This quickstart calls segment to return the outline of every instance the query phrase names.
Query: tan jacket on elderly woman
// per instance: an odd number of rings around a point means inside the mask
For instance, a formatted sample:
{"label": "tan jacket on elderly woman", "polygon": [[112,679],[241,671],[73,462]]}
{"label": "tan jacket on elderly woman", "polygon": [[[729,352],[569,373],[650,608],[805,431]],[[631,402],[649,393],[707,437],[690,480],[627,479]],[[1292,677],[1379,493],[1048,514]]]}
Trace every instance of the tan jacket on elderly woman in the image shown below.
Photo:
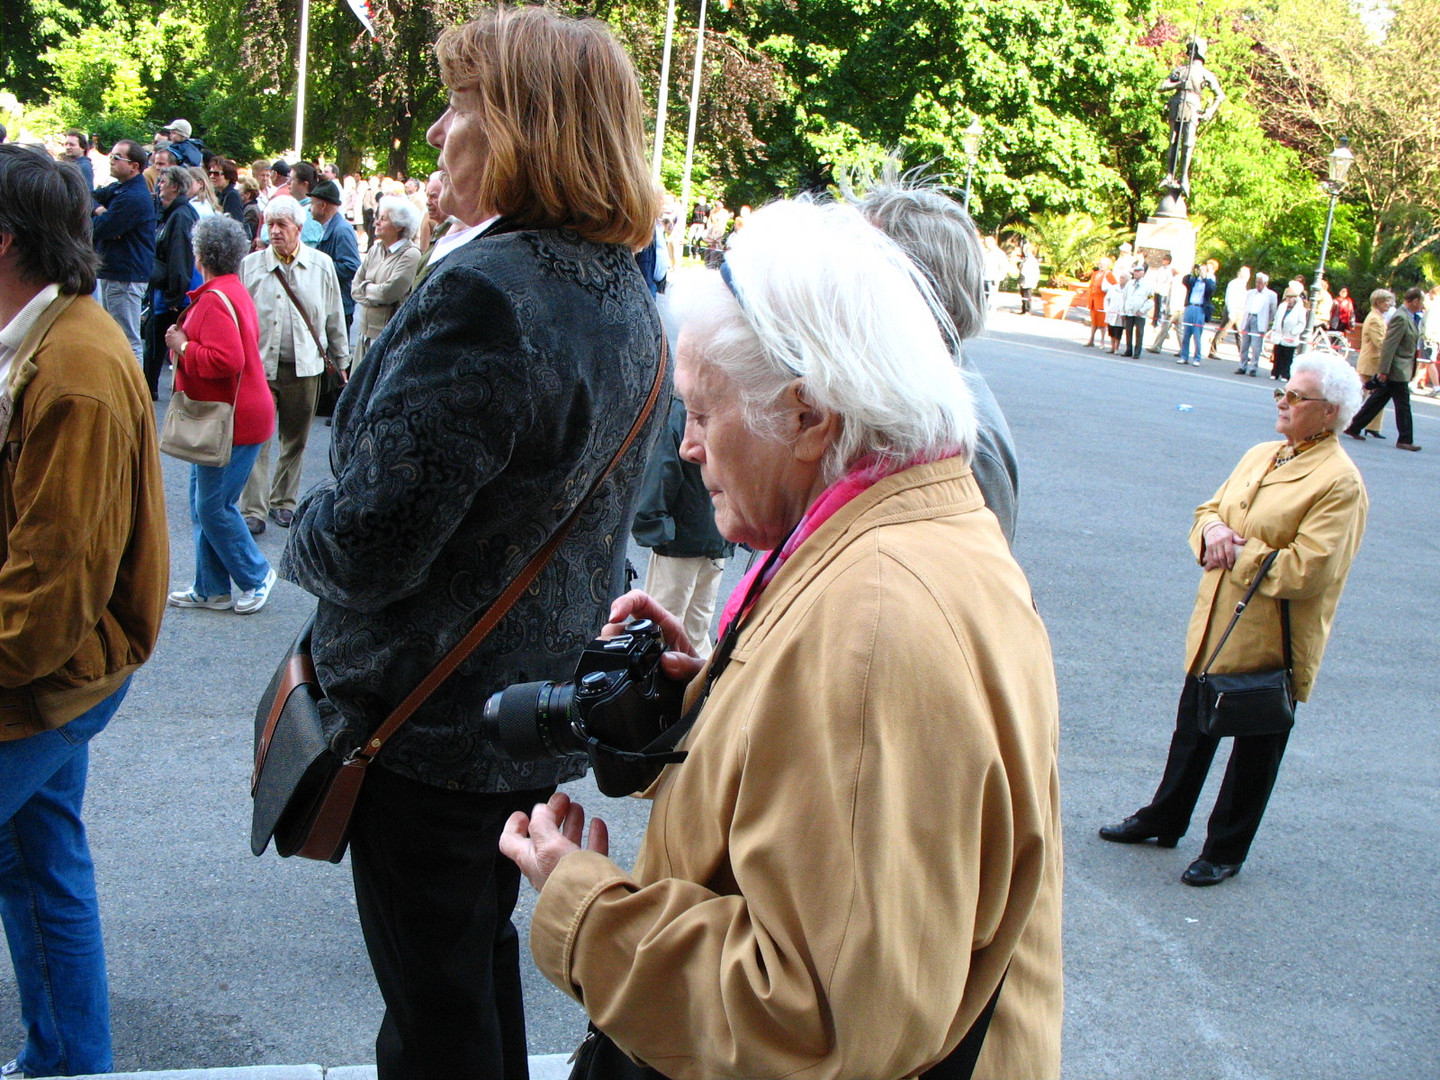
{"label": "tan jacket on elderly woman", "polygon": [[396,250],[392,251],[379,241],[371,245],[351,287],[352,296],[362,311],[359,332],[361,341],[372,341],[377,338],[411,290],[421,256],[420,250],[412,240],[397,241]]}
{"label": "tan jacket on elderly woman", "polygon": [[1276,469],[1266,470],[1284,442],[1265,442],[1249,450],[1212,499],[1197,509],[1189,540],[1198,560],[1203,553],[1203,529],[1212,522],[1222,521],[1247,541],[1232,570],[1208,570],[1201,579],[1187,637],[1186,672],[1197,674],[1214,648],[1261,563],[1272,550],[1280,553],[1210,670],[1218,673],[1279,668],[1284,663],[1279,599],[1290,600],[1294,691],[1298,701],[1307,701],[1321,661],[1340,596],[1362,537],[1368,510],[1368,497],[1358,470],[1335,438],[1331,436]]}
{"label": "tan jacket on elderly woman", "polygon": [[1062,1013],[1060,812],[1057,768],[1058,710],[1050,648],[1027,583],[966,465],[953,460],[922,465],[883,480],[841,508],[793,554],[764,591],[686,746],[690,757],[663,773],[633,874],[588,850],[565,856],[540,894],[531,929],[532,952],[545,975],[583,1003],[594,1022],[624,1049],[676,1080],[789,1078],[891,1080],[915,1076],[944,1058],[962,1039],[1009,968],[975,1077],[1043,1080],[1059,1076]]}
{"label": "tan jacket on elderly woman", "polygon": [[1381,351],[1385,338],[1387,323],[1384,315],[1373,307],[1362,325],[1360,346],[1355,369],[1362,378],[1376,375],[1380,367]]}

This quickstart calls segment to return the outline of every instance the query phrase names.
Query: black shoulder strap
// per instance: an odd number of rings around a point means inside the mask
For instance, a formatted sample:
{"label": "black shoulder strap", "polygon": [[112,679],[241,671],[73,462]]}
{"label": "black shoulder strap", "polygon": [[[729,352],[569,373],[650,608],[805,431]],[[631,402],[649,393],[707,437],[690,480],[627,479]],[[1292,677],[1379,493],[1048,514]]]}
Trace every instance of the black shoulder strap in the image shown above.
{"label": "black shoulder strap", "polygon": [[921,1080],[970,1080],[973,1074],[1001,993],[1008,971],[1008,965],[991,998],[966,1035],[954,1051],[939,1063],[923,1074]]}
{"label": "black shoulder strap", "polygon": [[[1263,561],[1241,601],[1237,603],[1235,611],[1226,629],[1197,677],[1203,680],[1208,674],[1210,669],[1241,615],[1250,602],[1280,552],[1275,549]],[[1281,617],[1285,667],[1287,671],[1292,669],[1292,663],[1289,606],[1289,600],[1281,600]]]}

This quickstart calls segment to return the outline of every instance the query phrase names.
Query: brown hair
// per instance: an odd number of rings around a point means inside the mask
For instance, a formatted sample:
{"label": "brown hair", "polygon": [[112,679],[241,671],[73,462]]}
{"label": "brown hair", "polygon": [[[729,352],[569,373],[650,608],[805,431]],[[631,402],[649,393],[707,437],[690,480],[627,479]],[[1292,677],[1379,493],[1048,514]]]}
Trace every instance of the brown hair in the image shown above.
{"label": "brown hair", "polygon": [[530,228],[570,228],[589,240],[640,249],[652,242],[659,200],[645,160],[642,100],[635,72],[626,53],[601,20],[564,17],[545,6],[498,7],[467,23],[444,31],[435,46],[445,84],[452,90],[472,90],[478,95],[487,156],[479,203]]}

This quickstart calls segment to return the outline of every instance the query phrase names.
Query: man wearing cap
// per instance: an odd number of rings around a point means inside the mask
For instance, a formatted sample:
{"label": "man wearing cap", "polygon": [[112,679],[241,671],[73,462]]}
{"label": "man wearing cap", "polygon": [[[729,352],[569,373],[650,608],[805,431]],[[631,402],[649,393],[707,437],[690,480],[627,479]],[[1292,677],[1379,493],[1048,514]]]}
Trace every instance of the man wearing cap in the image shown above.
{"label": "man wearing cap", "polygon": [[288,162],[283,159],[278,159],[270,167],[272,184],[265,193],[267,200],[280,196],[290,196],[291,167]]}
{"label": "man wearing cap", "polygon": [[111,148],[110,167],[115,182],[94,192],[95,207],[91,239],[100,258],[101,303],[123,330],[138,363],[143,365],[143,347],[140,334],[141,316],[146,286],[154,266],[157,208],[143,173],[148,163],[148,156],[143,147],[131,140],[120,140]]}
{"label": "man wearing cap", "polygon": [[161,134],[169,137],[171,150],[175,155],[179,164],[189,167],[203,167],[203,155],[201,146],[191,139],[192,131],[191,123],[184,119],[177,119],[161,130]]}
{"label": "man wearing cap", "polygon": [[354,228],[340,212],[342,197],[340,189],[334,180],[327,179],[320,182],[311,194],[310,211],[312,220],[320,224],[323,230],[322,236],[313,246],[330,257],[338,280],[347,333],[352,323],[355,302],[350,293],[352,280],[361,262]]}

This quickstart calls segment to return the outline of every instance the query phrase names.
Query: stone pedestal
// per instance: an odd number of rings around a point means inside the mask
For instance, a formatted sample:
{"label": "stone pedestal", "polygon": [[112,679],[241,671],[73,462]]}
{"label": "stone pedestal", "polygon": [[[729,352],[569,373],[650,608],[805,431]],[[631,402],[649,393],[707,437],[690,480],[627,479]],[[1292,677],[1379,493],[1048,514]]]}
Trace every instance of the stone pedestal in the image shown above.
{"label": "stone pedestal", "polygon": [[1188,219],[1156,216],[1149,218],[1138,226],[1135,244],[1137,253],[1146,259],[1148,265],[1154,267],[1160,264],[1162,254],[1170,254],[1174,268],[1182,274],[1190,273],[1195,263],[1197,229]]}

